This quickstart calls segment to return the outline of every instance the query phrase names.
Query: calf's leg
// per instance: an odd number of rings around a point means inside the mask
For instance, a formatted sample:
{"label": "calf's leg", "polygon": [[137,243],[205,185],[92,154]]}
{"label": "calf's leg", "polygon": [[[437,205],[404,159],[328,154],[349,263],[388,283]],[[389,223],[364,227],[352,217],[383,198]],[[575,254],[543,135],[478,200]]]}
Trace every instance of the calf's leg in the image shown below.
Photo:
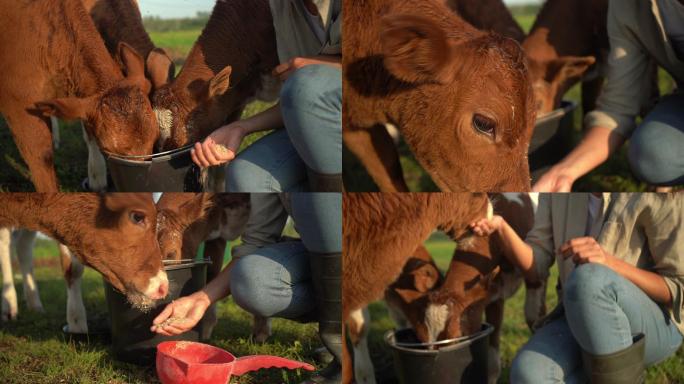
{"label": "calf's leg", "polygon": [[354,352],[354,374],[355,382],[359,384],[375,384],[375,380],[374,369],[368,347],[368,337],[370,321],[370,313],[366,307],[362,310],[357,310],[351,313],[349,325],[349,333]]}
{"label": "calf's leg", "polygon": [[375,125],[367,129],[352,127],[346,127],[343,131],[343,136],[344,142],[347,147],[362,163],[379,188],[383,192],[408,192],[408,187],[405,182],[396,146],[392,138],[385,127],[381,125]]}
{"label": "calf's leg", "polygon": [[81,283],[84,267],[76,257],[75,258],[65,245],[59,244],[60,255],[64,277],[67,284],[67,325],[69,332],[78,333],[87,333],[88,331],[86,310],[83,301],[81,287]]}
{"label": "calf's leg", "polygon": [[23,278],[23,287],[25,300],[29,309],[38,312],[44,312],[33,270],[33,251],[36,235],[35,231],[21,229],[16,231],[16,246],[17,256],[20,266]]}
{"label": "calf's leg", "polygon": [[22,157],[28,166],[33,184],[38,192],[58,192],[58,184],[54,166],[54,155],[52,147],[52,142],[51,131],[47,120],[27,113],[22,110],[17,112],[9,111],[5,114],[6,119],[14,137],[15,142]]}
{"label": "calf's leg", "polygon": [[2,305],[0,319],[2,321],[15,320],[18,314],[17,296],[13,281],[10,246],[10,228],[0,228],[0,267],[2,274],[2,281],[3,285],[2,292]]}
{"label": "calf's leg", "polygon": [[492,384],[496,383],[501,371],[500,346],[501,328],[503,323],[504,307],[504,300],[501,298],[489,304],[485,310],[485,315],[486,321],[494,327],[494,331],[489,338],[488,369],[488,383]]}
{"label": "calf's leg", "polygon": [[105,192],[107,189],[107,172],[105,159],[96,142],[87,132],[84,127],[82,122],[80,122],[84,140],[86,142],[88,150],[88,182],[90,190],[96,192]]}

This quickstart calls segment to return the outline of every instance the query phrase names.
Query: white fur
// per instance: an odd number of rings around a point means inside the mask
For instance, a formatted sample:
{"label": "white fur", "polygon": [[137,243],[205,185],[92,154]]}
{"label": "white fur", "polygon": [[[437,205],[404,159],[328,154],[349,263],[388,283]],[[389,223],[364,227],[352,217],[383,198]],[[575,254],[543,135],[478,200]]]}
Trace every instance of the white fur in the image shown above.
{"label": "white fur", "polygon": [[107,189],[107,174],[106,161],[95,140],[91,138],[85,129],[82,122],[81,123],[83,137],[88,149],[88,161],[87,165],[88,169],[88,182],[90,190],[94,192],[105,192]]}
{"label": "white fur", "polygon": [[84,267],[75,256],[64,245],[59,244],[60,250],[71,257],[71,281],[67,281],[67,327],[69,332],[78,333],[88,333],[87,317],[85,307],[83,302],[81,284]]}
{"label": "white fur", "polygon": [[494,210],[493,205],[489,199],[488,198],[487,205],[487,209],[486,216],[488,220],[490,220],[492,219],[494,214]]}
{"label": "white fur", "polygon": [[38,312],[44,312],[33,270],[33,249],[35,242],[36,232],[22,229],[14,231],[16,251],[22,274],[23,280],[23,285],[24,297],[27,303],[28,309]]}
{"label": "white fur", "polygon": [[375,378],[374,369],[370,355],[367,341],[370,322],[370,313],[366,307],[362,310],[353,311],[350,315],[350,326],[354,328],[359,337],[358,342],[353,345],[354,355],[354,368],[355,382],[361,384],[375,384]]}
{"label": "white fur", "polygon": [[0,267],[2,274],[2,281],[3,285],[2,292],[2,304],[0,320],[1,321],[15,320],[18,314],[18,309],[17,296],[13,281],[10,247],[10,228],[0,228]]}
{"label": "white fur", "polygon": [[153,110],[156,116],[160,132],[159,144],[160,148],[161,148],[166,140],[171,136],[171,132],[173,125],[173,113],[168,109],[158,108],[154,108]]}
{"label": "white fur", "polygon": [[388,133],[396,145],[398,145],[400,140],[400,134],[398,128],[394,125],[386,122],[385,127]]}
{"label": "white fur", "polygon": [[438,336],[444,331],[449,314],[449,307],[445,304],[440,305],[430,304],[426,310],[425,317],[425,323],[427,328],[428,334],[428,342],[432,342],[436,341]]}
{"label": "white fur", "polygon": [[162,286],[166,286],[168,292],[168,278],[166,272],[163,270],[159,270],[157,274],[150,279],[147,287],[143,293],[147,297],[155,300],[164,298],[160,296],[159,291]]}

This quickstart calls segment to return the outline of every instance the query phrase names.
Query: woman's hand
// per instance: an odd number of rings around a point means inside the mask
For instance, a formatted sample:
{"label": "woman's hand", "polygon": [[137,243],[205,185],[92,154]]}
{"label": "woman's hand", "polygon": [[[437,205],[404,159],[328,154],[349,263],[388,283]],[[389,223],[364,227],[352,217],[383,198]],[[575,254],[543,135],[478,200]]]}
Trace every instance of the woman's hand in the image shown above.
{"label": "woman's hand", "polygon": [[582,237],[578,238],[575,238],[568,241],[560,247],[559,251],[565,259],[570,258],[578,265],[588,263],[592,263],[601,264],[613,269],[613,265],[615,260],[614,256],[604,250],[596,240],[592,237]]}
{"label": "woman's hand", "polygon": [[197,142],[191,152],[191,156],[194,163],[201,167],[206,167],[218,165],[231,161],[236,157],[237,152],[246,133],[246,129],[241,121],[237,121],[222,127],[216,130],[201,143]]}
{"label": "woman's hand", "polygon": [[169,336],[181,334],[190,330],[201,320],[206,310],[211,304],[209,297],[202,290],[188,296],[182,297],[168,304],[164,310],[153,320],[151,331],[164,335]]}
{"label": "woman's hand", "polygon": [[542,176],[532,188],[533,192],[570,192],[575,179],[567,172],[560,168],[556,167],[552,167],[545,173]]}
{"label": "woman's hand", "polygon": [[297,70],[308,65],[313,65],[320,64],[332,66],[337,68],[341,68],[341,57],[338,56],[322,55],[321,56],[309,57],[296,57],[291,59],[287,62],[279,65],[272,71],[272,75],[279,78],[283,82],[293,73]]}
{"label": "woman's hand", "polygon": [[473,222],[469,225],[471,229],[476,235],[484,237],[492,234],[492,233],[500,231],[501,228],[505,220],[499,215],[495,215],[490,219],[484,218],[477,221]]}

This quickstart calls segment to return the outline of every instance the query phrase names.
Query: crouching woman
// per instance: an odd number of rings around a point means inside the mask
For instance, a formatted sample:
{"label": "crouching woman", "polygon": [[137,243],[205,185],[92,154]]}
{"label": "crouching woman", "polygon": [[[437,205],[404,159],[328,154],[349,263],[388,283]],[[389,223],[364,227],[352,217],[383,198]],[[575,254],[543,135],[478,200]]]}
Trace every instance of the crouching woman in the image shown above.
{"label": "crouching woman", "polygon": [[541,194],[534,227],[523,242],[500,216],[495,216],[490,220],[483,219],[471,225],[476,234],[495,234],[507,257],[519,267],[531,281],[546,279],[554,260],[559,264],[559,306],[540,324],[531,338],[518,352],[512,364],[510,382],[515,383],[582,383],[638,383],[644,381],[644,367],[657,363],[674,354],[682,343],[684,328],[683,316],[684,274],[684,194]]}

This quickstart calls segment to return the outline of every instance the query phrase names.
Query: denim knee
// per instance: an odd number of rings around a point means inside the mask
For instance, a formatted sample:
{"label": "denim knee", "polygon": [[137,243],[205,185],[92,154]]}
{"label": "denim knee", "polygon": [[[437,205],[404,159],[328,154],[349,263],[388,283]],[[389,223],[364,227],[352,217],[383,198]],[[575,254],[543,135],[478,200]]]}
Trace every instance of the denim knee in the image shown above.
{"label": "denim knee", "polygon": [[537,352],[523,349],[521,349],[517,354],[511,364],[509,380],[511,384],[537,384],[544,380],[551,380],[543,382],[562,382],[564,378],[563,372],[558,370],[556,377],[557,381],[552,380],[548,374],[557,371],[543,361],[547,358]]}
{"label": "denim knee", "polygon": [[259,280],[254,278],[254,273],[255,269],[254,265],[250,265],[250,256],[246,256],[237,260],[230,273],[231,285],[231,294],[236,304],[248,312],[263,317],[272,317],[276,311],[271,302],[263,299],[270,296],[268,290]]}
{"label": "denim knee", "polygon": [[[295,109],[300,108],[306,109],[314,106],[325,105],[326,108],[336,108],[336,105],[327,105],[327,102],[332,98],[333,100],[337,98],[334,94],[341,89],[341,76],[340,71],[332,67],[325,65],[308,65],[294,72],[282,86],[280,94],[280,102],[284,115]],[[339,77],[339,82],[334,82],[328,83],[319,79],[323,76],[328,76]]]}
{"label": "denim knee", "polygon": [[649,132],[655,124],[646,124],[639,128],[631,138],[628,153],[628,158],[631,170],[637,178],[648,184],[656,185],[670,182],[672,176],[667,172],[671,167],[674,153],[666,150],[656,141],[650,140],[651,133]]}
{"label": "denim knee", "polygon": [[268,186],[263,177],[259,177],[264,171],[255,172],[254,165],[247,161],[237,157],[226,166],[226,192],[255,192],[264,191]]}
{"label": "denim knee", "polygon": [[606,288],[610,288],[610,283],[615,274],[611,269],[603,265],[594,263],[587,263],[578,266],[574,269],[568,278],[563,288],[564,300],[566,307],[572,303],[584,300],[590,300],[598,295],[607,294]]}

